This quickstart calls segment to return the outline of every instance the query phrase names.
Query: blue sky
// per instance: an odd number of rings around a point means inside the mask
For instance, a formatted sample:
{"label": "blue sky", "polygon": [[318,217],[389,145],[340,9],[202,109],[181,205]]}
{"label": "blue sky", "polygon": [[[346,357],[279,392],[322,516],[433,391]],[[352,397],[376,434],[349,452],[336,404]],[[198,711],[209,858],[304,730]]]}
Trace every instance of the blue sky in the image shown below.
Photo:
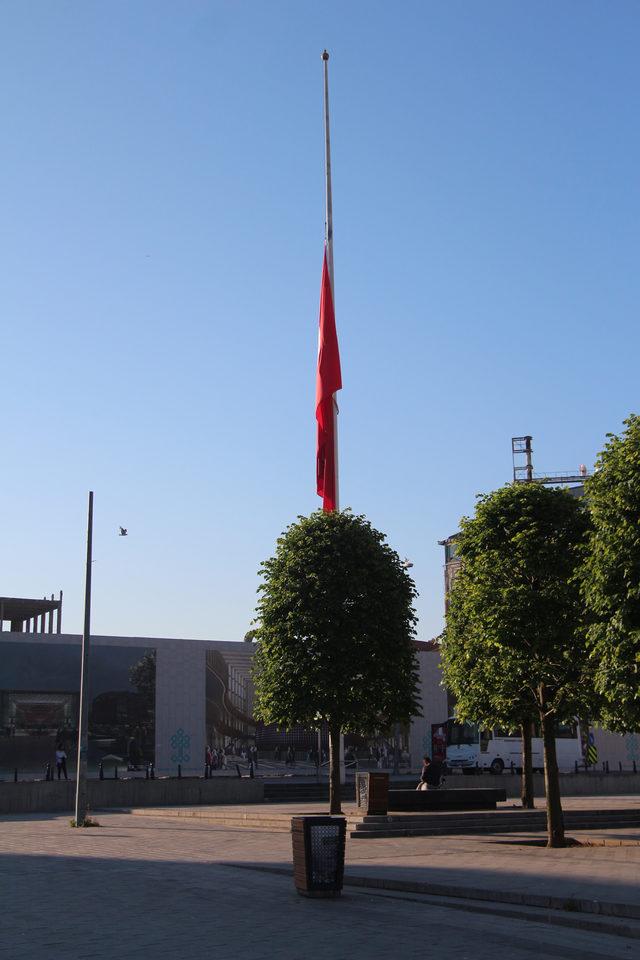
{"label": "blue sky", "polygon": [[[639,63],[640,8],[636,2],[364,2],[140,0],[6,1],[0,11],[0,111],[4,121],[0,165],[0,295],[3,429],[1,594],[35,597],[65,590],[64,628],[81,631],[87,490],[95,489],[94,632],[240,640],[253,616],[258,568],[289,521],[316,508],[314,394],[324,208],[321,50],[330,49],[336,310],[344,383],[340,403],[341,500],[386,532],[393,547],[414,562],[421,639],[441,630],[443,539],[473,507],[475,496],[510,480],[512,435],[533,434],[536,470],[556,471],[592,463],[608,431],[617,431],[630,411],[637,412],[640,213]],[[129,527],[129,538],[117,538],[118,523]]]}

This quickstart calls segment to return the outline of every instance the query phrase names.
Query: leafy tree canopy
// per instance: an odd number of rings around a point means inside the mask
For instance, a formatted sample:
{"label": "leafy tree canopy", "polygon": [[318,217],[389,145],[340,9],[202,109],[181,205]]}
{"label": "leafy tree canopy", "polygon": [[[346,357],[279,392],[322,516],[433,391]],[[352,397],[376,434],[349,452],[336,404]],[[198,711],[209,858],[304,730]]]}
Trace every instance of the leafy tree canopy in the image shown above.
{"label": "leafy tree canopy", "polygon": [[593,694],[588,678],[582,608],[577,575],[585,554],[589,518],[583,505],[566,491],[531,483],[509,485],[479,498],[474,518],[463,518],[458,544],[461,566],[450,594],[442,651],[445,684],[456,694],[458,712],[462,718],[514,728],[521,722],[540,715],[540,709],[560,720],[581,714],[587,706],[593,709]]}
{"label": "leafy tree canopy", "polygon": [[275,555],[261,565],[262,582],[257,610],[257,650],[254,662],[257,715],[267,723],[316,725],[323,720],[346,731],[369,732],[395,721],[406,722],[420,712],[414,640],[416,619],[413,602],[417,594],[412,580],[383,535],[364,518],[347,511],[326,513],[319,510],[308,517],[301,517],[278,538]]}
{"label": "leafy tree canopy", "polygon": [[587,495],[593,523],[584,586],[585,599],[595,621],[588,630],[596,672],[596,684],[605,698],[604,719],[608,725],[621,730],[637,729],[640,722],[640,417],[632,415],[625,422],[625,429],[621,436],[608,434],[608,442],[597,460],[596,471],[587,482]]}
{"label": "leafy tree canopy", "polygon": [[156,668],[156,655],[155,650],[148,650],[136,663],[131,666],[129,673],[129,680],[132,685],[136,687],[139,693],[153,703],[155,696]]}

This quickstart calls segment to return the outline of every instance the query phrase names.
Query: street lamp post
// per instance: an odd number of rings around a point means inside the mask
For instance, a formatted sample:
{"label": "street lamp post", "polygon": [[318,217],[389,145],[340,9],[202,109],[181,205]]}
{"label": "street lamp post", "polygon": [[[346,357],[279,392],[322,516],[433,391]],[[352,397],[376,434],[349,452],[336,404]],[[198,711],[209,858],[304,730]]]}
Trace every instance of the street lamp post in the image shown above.
{"label": "street lamp post", "polygon": [[88,506],[87,541],[84,623],[82,642],[80,690],[80,702],[78,736],[75,814],[75,823],[77,827],[83,826],[87,817],[88,807],[87,772],[88,732],[88,691],[89,669],[91,593],[92,555],[93,505],[93,492],[90,490]]}

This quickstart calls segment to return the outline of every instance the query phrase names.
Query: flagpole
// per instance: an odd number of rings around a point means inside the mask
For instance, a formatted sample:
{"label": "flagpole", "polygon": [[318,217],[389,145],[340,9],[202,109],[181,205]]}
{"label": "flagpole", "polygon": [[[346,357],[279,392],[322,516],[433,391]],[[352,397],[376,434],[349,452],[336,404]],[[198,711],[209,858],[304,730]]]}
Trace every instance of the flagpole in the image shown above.
{"label": "flagpole", "polygon": [[[332,193],[331,176],[330,137],[328,76],[328,68],[329,52],[325,49],[322,54],[324,73],[324,111],[325,145],[326,204],[325,229],[325,246],[333,306],[335,312],[333,245]],[[333,420],[335,491],[335,509],[339,511],[338,427],[337,411],[338,412],[336,396],[334,392],[333,397]]]}
{"label": "flagpole", "polygon": [[[333,253],[332,185],[331,180],[330,131],[329,110],[328,69],[329,52],[325,49],[322,54],[324,79],[324,110],[325,146],[326,204],[325,231],[325,247],[333,308],[335,316],[334,268]],[[338,448],[338,409],[336,395],[334,392],[332,405],[333,411],[334,474],[335,480],[335,510],[339,512],[339,471]],[[340,783],[344,784],[346,779],[344,735],[341,731],[340,738],[339,753]]]}

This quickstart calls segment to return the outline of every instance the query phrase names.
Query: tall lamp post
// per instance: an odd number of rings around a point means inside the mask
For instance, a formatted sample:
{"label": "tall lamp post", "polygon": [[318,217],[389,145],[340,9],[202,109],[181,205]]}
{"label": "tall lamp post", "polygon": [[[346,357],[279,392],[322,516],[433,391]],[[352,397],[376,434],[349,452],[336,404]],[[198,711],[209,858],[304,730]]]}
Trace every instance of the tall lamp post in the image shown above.
{"label": "tall lamp post", "polygon": [[77,755],[76,797],[75,804],[75,823],[77,827],[83,826],[87,817],[88,807],[87,772],[88,732],[88,692],[89,670],[91,591],[93,511],[93,492],[90,490],[88,506],[87,541],[84,623],[82,643],[80,691],[80,702]]}

